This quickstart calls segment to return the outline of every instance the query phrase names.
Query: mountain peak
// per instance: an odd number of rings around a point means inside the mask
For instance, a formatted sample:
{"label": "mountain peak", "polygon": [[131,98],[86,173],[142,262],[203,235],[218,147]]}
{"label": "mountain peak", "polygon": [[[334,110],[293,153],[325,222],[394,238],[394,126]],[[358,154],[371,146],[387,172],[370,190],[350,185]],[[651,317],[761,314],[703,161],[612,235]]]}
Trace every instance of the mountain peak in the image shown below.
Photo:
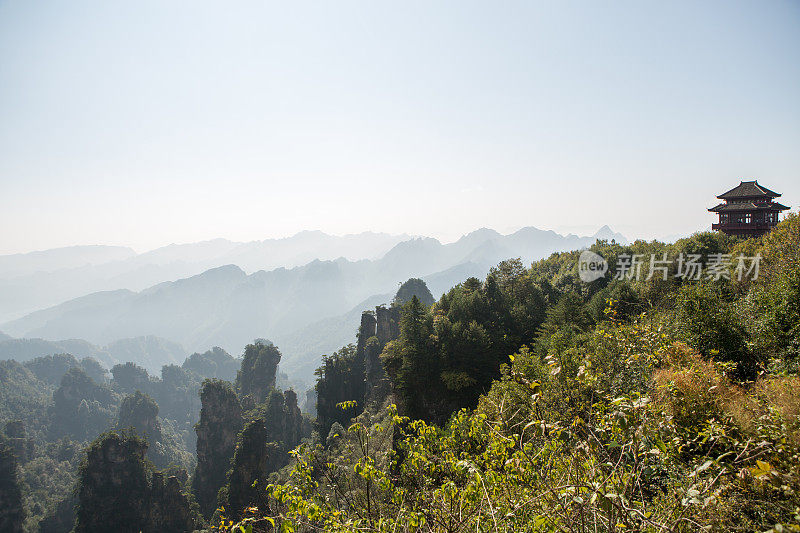
{"label": "mountain peak", "polygon": [[482,227],[467,234],[462,237],[458,240],[477,238],[487,238],[498,237],[502,235],[495,230],[490,228]]}
{"label": "mountain peak", "polygon": [[620,233],[615,232],[607,225],[603,225],[592,237],[595,239],[611,241],[612,240],[620,244],[627,244],[629,242],[625,236]]}
{"label": "mountain peak", "polygon": [[246,277],[246,273],[238,266],[234,264],[228,264],[206,270],[206,271],[193,277],[199,278],[202,277],[211,277],[231,275],[237,277]]}

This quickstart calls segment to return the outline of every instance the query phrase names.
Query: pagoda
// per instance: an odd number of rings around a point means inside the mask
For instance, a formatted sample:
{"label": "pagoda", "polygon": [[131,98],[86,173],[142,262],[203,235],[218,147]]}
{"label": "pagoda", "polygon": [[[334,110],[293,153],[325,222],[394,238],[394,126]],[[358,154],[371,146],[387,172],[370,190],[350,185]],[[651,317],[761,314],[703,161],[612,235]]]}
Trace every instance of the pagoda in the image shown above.
{"label": "pagoda", "polygon": [[742,181],[738,186],[718,196],[724,202],[708,210],[719,215],[719,222],[711,225],[713,230],[718,230],[729,235],[749,237],[759,236],[768,233],[778,222],[778,213],[790,208],[772,200],[782,195],[760,185],[755,181]]}

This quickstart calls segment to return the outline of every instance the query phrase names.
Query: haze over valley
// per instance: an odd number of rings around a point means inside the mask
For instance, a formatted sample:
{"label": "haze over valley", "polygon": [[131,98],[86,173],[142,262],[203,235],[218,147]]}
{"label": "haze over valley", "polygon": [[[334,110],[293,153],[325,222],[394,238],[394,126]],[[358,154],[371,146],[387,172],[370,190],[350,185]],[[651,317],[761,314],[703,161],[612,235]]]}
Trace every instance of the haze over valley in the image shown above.
{"label": "haze over valley", "polygon": [[[218,346],[235,355],[254,338],[268,338],[280,346],[284,355],[281,368],[294,377],[309,380],[322,355],[336,349],[354,335],[362,310],[388,303],[400,283],[415,276],[424,279],[435,297],[471,276],[482,278],[497,262],[517,256],[527,264],[556,252],[585,247],[600,239],[627,243],[626,238],[604,226],[592,236],[580,237],[527,227],[506,236],[489,229],[476,230],[447,245],[431,238],[365,233],[338,237],[319,232],[303,232],[288,238],[240,243],[220,239],[190,244],[173,245],[140,254],[123,247],[85,246],[0,257],[0,283],[4,318],[0,331],[17,339],[43,339],[29,344],[24,353],[18,353],[19,340],[0,341],[0,357],[35,357],[63,350],[77,355],[94,356],[109,367],[118,362],[133,361],[156,373],[162,365],[180,362],[185,355]],[[119,351],[123,343],[137,345],[138,350]]]}
{"label": "haze over valley", "polygon": [[284,239],[271,239],[241,243],[221,239],[185,244],[174,244],[138,254],[130,248],[113,246],[77,246],[20,254],[0,256],[0,293],[4,296],[0,301],[0,323],[20,317],[30,312],[96,291],[123,289],[138,291],[158,283],[192,276],[212,268],[234,263],[246,272],[300,266],[316,259],[323,260],[342,258],[353,260],[377,258],[409,236],[365,232],[357,235],[331,236],[319,231],[306,231]]}

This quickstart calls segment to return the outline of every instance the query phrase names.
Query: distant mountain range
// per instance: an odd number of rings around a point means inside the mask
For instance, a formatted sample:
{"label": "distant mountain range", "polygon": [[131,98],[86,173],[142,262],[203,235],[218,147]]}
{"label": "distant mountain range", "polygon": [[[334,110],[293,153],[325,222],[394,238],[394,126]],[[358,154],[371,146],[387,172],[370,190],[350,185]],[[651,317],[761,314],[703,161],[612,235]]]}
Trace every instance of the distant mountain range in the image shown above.
{"label": "distant mountain range", "polygon": [[304,265],[316,259],[325,260],[343,258],[354,260],[379,258],[398,243],[407,240],[410,236],[368,232],[342,236],[332,236],[319,231],[306,231],[287,238],[239,243],[221,239],[185,244],[173,244],[140,254],[129,248],[105,246],[79,246],[20,254],[0,256],[0,322],[11,320],[36,310],[51,306],[92,292],[124,289],[139,291],[158,283],[189,277],[213,268],[230,264],[237,265],[246,272]]}
{"label": "distant mountain range", "polygon": [[[177,245],[152,252],[148,265],[193,265],[237,256],[238,263],[216,267],[176,281],[165,281],[141,290],[124,289],[94,292],[32,313],[0,325],[0,330],[15,337],[35,337],[51,340],[77,337],[97,345],[110,345],[119,339],[156,336],[178,344],[187,352],[204,351],[215,345],[238,355],[246,343],[259,336],[273,340],[283,350],[282,370],[307,379],[321,356],[352,340],[362,310],[388,301],[400,283],[411,277],[424,278],[435,297],[470,276],[485,277],[490,267],[508,258],[519,257],[527,264],[556,252],[586,247],[599,238],[626,242],[624,237],[604,227],[593,236],[581,237],[528,227],[506,236],[489,229],[479,229],[448,245],[431,238],[404,238],[374,259],[349,260],[334,250],[337,242],[350,255],[368,255],[401,238],[379,234],[333,237],[317,232],[307,232],[288,239],[230,246],[227,241],[211,241],[189,245]],[[299,266],[274,268],[246,274],[246,268],[280,257],[289,264],[315,254],[314,247],[319,246],[318,256],[338,256],[334,259],[316,259]],[[121,262],[143,261],[141,254]],[[274,255],[264,255],[269,248]]]}
{"label": "distant mountain range", "polygon": [[82,267],[88,265],[94,265],[129,259],[137,255],[132,249],[125,247],[94,245],[90,246],[76,246],[39,251],[22,254],[0,255],[0,278],[4,279],[27,275],[39,272],[52,272],[57,270]]}

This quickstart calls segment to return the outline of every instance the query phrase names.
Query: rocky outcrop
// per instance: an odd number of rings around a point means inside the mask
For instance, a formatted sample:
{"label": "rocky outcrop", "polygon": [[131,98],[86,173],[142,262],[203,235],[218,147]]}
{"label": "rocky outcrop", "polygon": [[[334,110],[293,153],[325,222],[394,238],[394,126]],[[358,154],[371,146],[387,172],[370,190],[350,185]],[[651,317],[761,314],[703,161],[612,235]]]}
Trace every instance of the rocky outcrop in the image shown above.
{"label": "rocky outcrop", "polygon": [[81,469],[79,485],[79,501],[75,531],[79,533],[90,533],[101,531],[137,532],[147,530],[149,511],[149,487],[144,459],[147,447],[146,442],[138,437],[131,437],[111,433],[100,437],[94,441],[88,451],[86,460]]}
{"label": "rocky outcrop", "polygon": [[269,444],[265,418],[257,418],[247,424],[242,432],[239,444],[236,450],[227,488],[227,513],[230,517],[238,518],[246,507],[254,505],[259,506],[264,497],[264,482],[268,473],[268,463],[273,461],[278,452],[278,446],[275,442]]}
{"label": "rocky outcrop", "polygon": [[316,408],[317,408],[316,426],[323,443],[333,422],[338,422],[347,427],[351,419],[363,412],[365,405],[365,377],[364,354],[357,354],[357,348],[351,344],[328,356],[323,356],[323,364],[317,371],[318,379],[316,384],[317,398]]}
{"label": "rocky outcrop", "polygon": [[194,353],[185,360],[182,366],[184,370],[191,371],[204,378],[216,378],[231,381],[235,380],[237,371],[239,367],[239,361],[233,357],[220,347],[215,347],[203,353]]}
{"label": "rocky outcrop", "polygon": [[359,415],[370,406],[378,407],[384,403],[392,391],[381,355],[388,344],[400,336],[401,311],[408,300],[423,298],[427,305],[433,304],[433,298],[423,281],[419,279],[411,279],[401,285],[390,307],[379,306],[362,314],[355,349],[352,344],[322,358],[322,366],[315,371],[319,377],[315,388],[317,393],[316,416],[319,435],[324,443],[333,423],[337,422],[346,428],[352,418]]}
{"label": "rocky outcrop", "polygon": [[[183,494],[178,476],[172,475],[165,478],[164,474],[160,472],[155,472],[152,477],[150,496],[151,503],[149,521],[153,526],[159,528],[152,531],[191,531],[196,525],[196,518],[190,507],[187,496]],[[185,478],[185,472],[181,471],[181,477]]]}
{"label": "rocky outcrop", "polygon": [[400,331],[400,308],[395,306],[388,308],[380,306],[376,308],[376,335],[382,346],[399,337]]}
{"label": "rocky outcrop", "polygon": [[271,389],[275,386],[277,367],[281,359],[281,353],[274,345],[258,339],[254,344],[250,344],[246,346],[243,360],[236,379],[236,389],[241,397],[249,396],[257,404],[264,402]]}
{"label": "rocky outcrop", "polygon": [[143,437],[150,443],[162,440],[162,432],[160,423],[157,416],[159,408],[156,402],[147,395],[137,390],[136,393],[125,397],[120,407],[118,427],[121,429],[133,428],[137,434]]}
{"label": "rocky outcrop", "polygon": [[306,432],[310,427],[305,423],[297,403],[296,392],[289,390],[282,393],[273,389],[269,395],[266,402],[257,407],[251,414],[254,418],[246,424],[240,435],[226,489],[222,494],[227,494],[227,516],[238,518],[245,507],[263,505],[266,501],[265,489],[269,475],[288,464],[290,457],[289,452],[299,444],[302,438],[308,436]]}
{"label": "rocky outcrop", "polygon": [[360,326],[358,331],[357,354],[363,354],[368,340],[372,337],[376,335],[376,331],[377,323],[375,313],[371,311],[366,311],[362,313]]}
{"label": "rocky outcrop", "polygon": [[373,336],[367,341],[364,353],[365,367],[365,373],[366,399],[367,403],[374,402],[380,403],[385,397],[389,390],[387,378],[380,356],[384,345],[381,344],[377,336]]}
{"label": "rocky outcrop", "polygon": [[263,419],[266,433],[266,442],[275,444],[278,453],[268,456],[266,466],[265,474],[276,471],[286,465],[289,459],[289,451],[298,445],[303,437],[303,417],[297,405],[297,396],[293,390],[288,390],[283,393],[273,390],[264,404],[258,408],[258,416]]}
{"label": "rocky outcrop", "polygon": [[159,406],[154,400],[138,390],[136,393],[125,397],[120,407],[117,428],[121,430],[131,430],[136,434],[144,438],[148,442],[147,458],[158,468],[165,468],[171,465],[181,465],[187,468],[193,464],[193,457],[176,442],[176,437],[168,425],[167,431],[162,431],[161,421],[158,416]]}
{"label": "rocky outcrop", "polygon": [[365,375],[365,397],[367,403],[374,402],[381,403],[389,391],[389,386],[380,355],[386,344],[399,336],[400,307],[395,306],[388,308],[379,305],[374,312],[368,311],[363,313],[358,335],[357,357],[364,361]]}
{"label": "rocky outcrop", "polygon": [[[77,518],[75,533],[93,533],[99,531],[113,531],[117,532],[162,531],[187,532],[196,529],[197,521],[188,499],[182,492],[178,476],[171,476],[165,480],[163,472],[152,473],[152,483],[148,479],[148,469],[144,459],[148,444],[139,437],[124,434],[108,433],[95,440],[88,450],[86,459],[81,469],[79,481]],[[181,477],[186,478],[184,471]]]}
{"label": "rocky outcrop", "polygon": [[220,380],[206,380],[201,388],[200,395],[202,406],[199,423],[194,427],[197,434],[197,467],[193,481],[193,490],[202,514],[207,518],[211,517],[217,507],[217,493],[226,481],[226,474],[236,447],[237,437],[243,426],[242,410],[233,388],[230,383]]}
{"label": "rocky outcrop", "polygon": [[303,407],[301,411],[311,416],[312,417],[316,417],[317,412],[316,408],[317,396],[317,392],[315,388],[311,388],[306,391],[305,395],[305,399]]}
{"label": "rocky outcrop", "polygon": [[123,364],[118,364],[111,368],[115,390],[124,394],[132,394],[138,390],[150,394],[153,390],[153,383],[146,369],[131,362],[127,362]]}
{"label": "rocky outcrop", "polygon": [[429,307],[436,301],[424,281],[419,278],[411,278],[400,286],[392,302],[392,307],[401,307],[411,301],[415,295],[424,306]]}
{"label": "rocky outcrop", "polygon": [[108,428],[113,419],[114,411],[118,397],[109,389],[103,385],[97,385],[83,370],[73,366],[62,378],[59,387],[53,395],[53,405],[50,412],[51,422],[49,430],[53,439],[67,436],[77,440],[88,440],[99,434]]}

